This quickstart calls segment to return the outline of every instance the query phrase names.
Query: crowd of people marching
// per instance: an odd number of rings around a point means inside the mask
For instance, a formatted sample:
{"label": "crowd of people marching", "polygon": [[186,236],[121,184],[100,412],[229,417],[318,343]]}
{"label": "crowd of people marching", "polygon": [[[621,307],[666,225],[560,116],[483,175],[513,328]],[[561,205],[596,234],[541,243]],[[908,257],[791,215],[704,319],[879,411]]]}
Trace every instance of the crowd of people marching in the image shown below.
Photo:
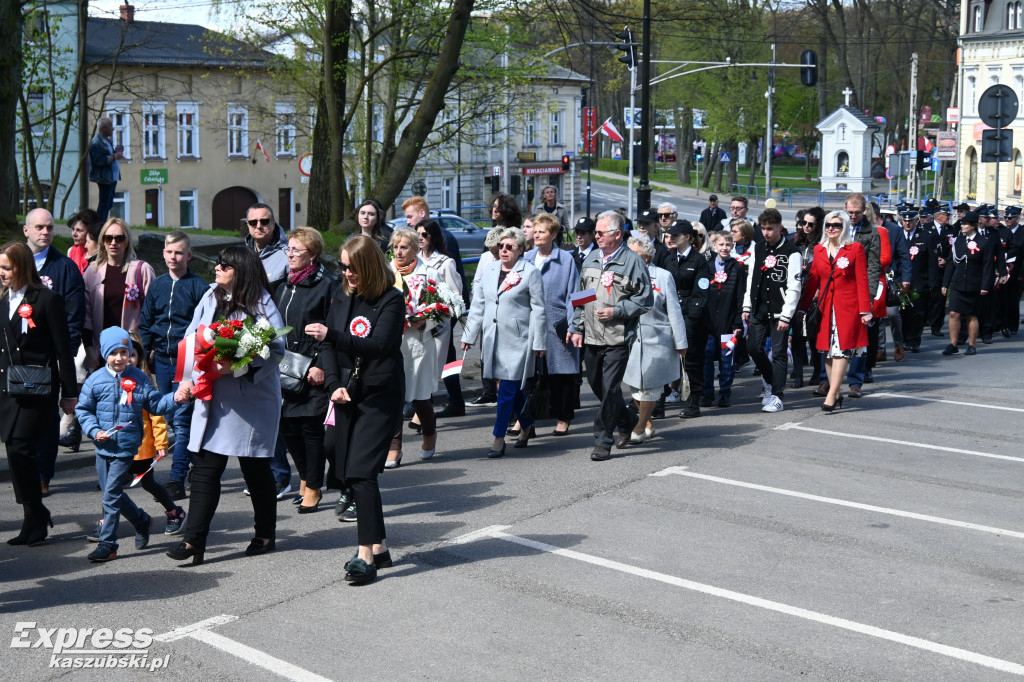
{"label": "crowd of people marching", "polygon": [[[407,226],[390,229],[382,206],[370,198],[357,207],[358,231],[341,247],[336,274],[325,264],[323,237],[314,228],[281,229],[267,204],[254,204],[247,212],[248,238],[219,252],[212,285],[190,272],[190,237],[179,230],[165,236],[163,276],[135,256],[130,228],[83,210],[68,221],[75,242],[67,256],[52,248],[54,220],[43,208],[29,212],[24,230],[28,242],[0,246],[0,377],[0,429],[24,523],[9,545],[42,545],[53,523],[46,505],[59,444],[76,451],[84,437],[94,442],[102,518],[90,534],[92,563],[117,558],[120,517],[134,527],[136,549],[146,548],[155,522],[126,492],[138,484],[164,509],[164,534],[181,538],[168,557],[201,565],[221,493],[221,479],[230,460],[237,459],[254,509],[254,536],[244,553],[252,557],[274,551],[278,501],[290,500],[301,515],[318,511],[326,488],[343,491],[335,510],[340,520],[357,523],[358,548],[345,567],[347,581],[365,585],[390,563],[378,475],[401,465],[407,430],[415,433],[422,461],[445,450],[438,438],[437,421],[463,416],[470,407],[494,407],[493,438],[481,452],[496,459],[538,436],[538,420],[553,420],[552,438],[567,435],[578,412],[583,377],[597,398],[591,460],[607,461],[614,451],[652,439],[669,403],[682,403],[681,419],[700,418],[702,408],[732,406],[735,374],[750,362],[761,379],[761,410],[784,411],[786,390],[811,386],[826,412],[842,410],[845,398],[860,398],[876,363],[887,360],[890,333],[894,362],[920,351],[924,333],[941,336],[948,308],[948,342],[943,355],[975,355],[978,344],[1019,331],[1024,231],[1017,228],[1021,208],[987,206],[899,205],[900,225],[889,221],[861,194],[850,194],[843,210],[801,209],[791,230],[773,207],[750,220],[746,198],[734,196],[727,216],[714,195],[696,223],[681,217],[671,203],[641,212],[634,223],[616,210],[576,221],[570,237],[567,213],[550,186],[533,215],[524,216],[513,198],[498,194],[491,204],[491,228],[472,281],[467,281],[457,240],[433,220],[421,196],[403,203]],[[467,404],[459,380],[467,350],[479,348],[483,389]],[[443,379],[448,405],[435,412],[433,397]],[[166,455],[170,466],[154,467]]]}

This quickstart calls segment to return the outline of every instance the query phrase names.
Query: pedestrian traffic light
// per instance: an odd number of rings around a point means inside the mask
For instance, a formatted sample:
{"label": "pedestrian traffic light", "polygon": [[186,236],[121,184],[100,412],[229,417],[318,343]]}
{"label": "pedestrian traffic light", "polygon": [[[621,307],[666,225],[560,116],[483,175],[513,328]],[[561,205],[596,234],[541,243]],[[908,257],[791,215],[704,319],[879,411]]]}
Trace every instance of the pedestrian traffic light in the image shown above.
{"label": "pedestrian traffic light", "polygon": [[562,156],[562,168],[563,172],[568,172],[570,169],[570,155],[566,154]]}
{"label": "pedestrian traffic light", "polygon": [[616,33],[615,36],[624,42],[616,45],[618,50],[626,52],[626,55],[619,57],[619,61],[626,65],[630,71],[637,65],[638,60],[638,56],[637,52],[638,44],[634,42],[633,33],[630,29],[626,28],[624,30]]}
{"label": "pedestrian traffic light", "polygon": [[816,85],[818,78],[818,60],[816,52],[812,50],[805,50],[800,57],[800,65],[801,63],[800,75],[802,84],[809,87]]}

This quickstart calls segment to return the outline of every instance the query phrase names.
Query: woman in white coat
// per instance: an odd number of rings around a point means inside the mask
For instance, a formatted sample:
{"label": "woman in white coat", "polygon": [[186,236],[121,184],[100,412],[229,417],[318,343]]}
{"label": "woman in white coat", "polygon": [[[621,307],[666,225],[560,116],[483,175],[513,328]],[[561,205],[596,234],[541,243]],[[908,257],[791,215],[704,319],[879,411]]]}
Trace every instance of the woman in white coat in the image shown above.
{"label": "woman in white coat", "polygon": [[[421,257],[429,268],[436,270],[440,276],[440,281],[465,299],[463,280],[457,269],[455,260],[446,252],[442,234],[436,221],[427,220],[417,226]],[[455,348],[452,341],[454,329],[454,320],[448,320],[435,331],[439,368],[443,368],[445,364],[456,359]],[[465,404],[458,374],[443,379],[448,395],[448,406],[435,416],[465,416]]]}
{"label": "woman in white coat", "polygon": [[[277,440],[281,401],[279,362],[285,351],[284,339],[278,338],[270,344],[270,358],[255,358],[239,375],[232,373],[230,361],[216,361],[213,368],[222,375],[213,382],[211,399],[196,401],[191,421],[189,450],[192,454],[192,485],[184,541],[166,554],[179,562],[192,557],[192,564],[201,564],[211,523],[220,499],[222,476],[230,458],[237,458],[253,506],[255,535],[245,551],[246,556],[262,555],[275,550],[276,512],[276,488],[271,466]],[[257,255],[245,246],[229,246],[221,251],[215,266],[215,283],[200,301],[185,335],[194,334],[200,325],[208,325],[223,317],[229,320],[264,320],[277,329],[285,324],[269,293],[267,275]],[[187,378],[180,383],[176,396],[183,400],[190,397],[194,380]]]}
{"label": "woman in white coat", "polygon": [[511,417],[514,413],[522,428],[514,447],[525,448],[534,434],[533,420],[523,412],[526,396],[522,389],[527,379],[535,373],[536,358],[545,356],[547,327],[541,272],[521,258],[527,247],[523,230],[516,228],[504,228],[499,239],[499,261],[488,266],[471,307],[462,344],[463,351],[469,350],[481,337],[482,376],[500,381],[492,446],[487,456],[493,459],[505,455],[505,434]]}
{"label": "woman in white coat", "polygon": [[687,342],[684,317],[678,299],[674,278],[669,272],[652,264],[655,250],[648,236],[641,234],[629,238],[627,245],[644,260],[648,267],[653,285],[654,306],[641,317],[637,335],[632,345],[623,381],[630,389],[639,412],[639,419],[630,437],[630,443],[641,443],[654,436],[655,430],[650,418],[665,385],[680,379],[680,359],[686,354]]}
{"label": "woman in white coat", "polygon": [[[412,403],[418,422],[415,426],[422,434],[421,459],[430,459],[436,453],[436,423],[431,396],[437,388],[440,375],[438,340],[434,334],[437,323],[431,320],[408,321],[401,347],[403,357],[406,383],[405,401]],[[427,280],[441,280],[440,273],[426,264],[420,256],[419,235],[414,229],[404,227],[395,230],[391,237],[390,246],[394,256],[391,266],[396,274],[396,287],[401,289],[406,296],[407,308],[412,297],[418,297]],[[400,429],[392,443],[385,468],[396,468],[401,460],[402,433]]]}

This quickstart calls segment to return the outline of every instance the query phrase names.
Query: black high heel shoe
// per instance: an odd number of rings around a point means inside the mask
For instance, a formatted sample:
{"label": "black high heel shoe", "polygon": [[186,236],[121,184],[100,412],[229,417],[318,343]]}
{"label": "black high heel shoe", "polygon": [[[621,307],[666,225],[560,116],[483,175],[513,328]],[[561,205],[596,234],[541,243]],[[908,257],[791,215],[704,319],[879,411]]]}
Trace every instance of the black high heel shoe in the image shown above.
{"label": "black high heel shoe", "polygon": [[38,511],[31,512],[26,517],[19,535],[6,541],[10,545],[23,545],[31,547],[43,545],[48,536],[48,528],[52,528],[54,524],[49,510],[43,507]]}
{"label": "black high heel shoe", "polygon": [[318,511],[318,508],[323,496],[321,491],[315,504],[311,506],[307,506],[300,503],[297,510],[299,514],[309,514]]}
{"label": "black high heel shoe", "polygon": [[506,447],[506,443],[503,442],[500,450],[489,450],[486,456],[493,459],[502,457],[505,455]]}
{"label": "black high heel shoe", "polygon": [[514,444],[513,447],[517,449],[522,449],[528,447],[528,443],[530,439],[536,436],[535,427],[531,425],[528,432],[524,430]]}
{"label": "black high heel shoe", "polygon": [[259,556],[275,551],[275,541],[272,537],[269,541],[265,542],[260,538],[254,537],[244,552],[246,556]]}
{"label": "black high heel shoe", "polygon": [[824,402],[821,407],[822,411],[827,413],[831,413],[837,409],[842,409],[844,396],[840,393],[835,404],[830,405]]}
{"label": "black high heel shoe", "polygon": [[422,425],[411,421],[408,424],[408,428],[414,431],[418,434],[422,434]]}
{"label": "black high heel shoe", "polygon": [[194,547],[189,547],[186,542],[182,541],[174,548],[166,553],[166,556],[176,561],[182,562],[190,558],[192,558],[191,565],[195,566],[202,565],[204,560],[204,548]]}

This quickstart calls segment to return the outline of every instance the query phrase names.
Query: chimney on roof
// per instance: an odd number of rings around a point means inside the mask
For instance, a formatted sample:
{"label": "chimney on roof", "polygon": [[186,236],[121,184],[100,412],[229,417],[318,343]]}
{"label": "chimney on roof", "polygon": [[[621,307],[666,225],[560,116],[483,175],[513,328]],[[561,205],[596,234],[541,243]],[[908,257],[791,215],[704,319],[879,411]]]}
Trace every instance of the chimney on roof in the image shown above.
{"label": "chimney on roof", "polygon": [[120,18],[127,23],[131,23],[134,19],[135,6],[130,4],[124,4],[119,7],[120,13]]}

